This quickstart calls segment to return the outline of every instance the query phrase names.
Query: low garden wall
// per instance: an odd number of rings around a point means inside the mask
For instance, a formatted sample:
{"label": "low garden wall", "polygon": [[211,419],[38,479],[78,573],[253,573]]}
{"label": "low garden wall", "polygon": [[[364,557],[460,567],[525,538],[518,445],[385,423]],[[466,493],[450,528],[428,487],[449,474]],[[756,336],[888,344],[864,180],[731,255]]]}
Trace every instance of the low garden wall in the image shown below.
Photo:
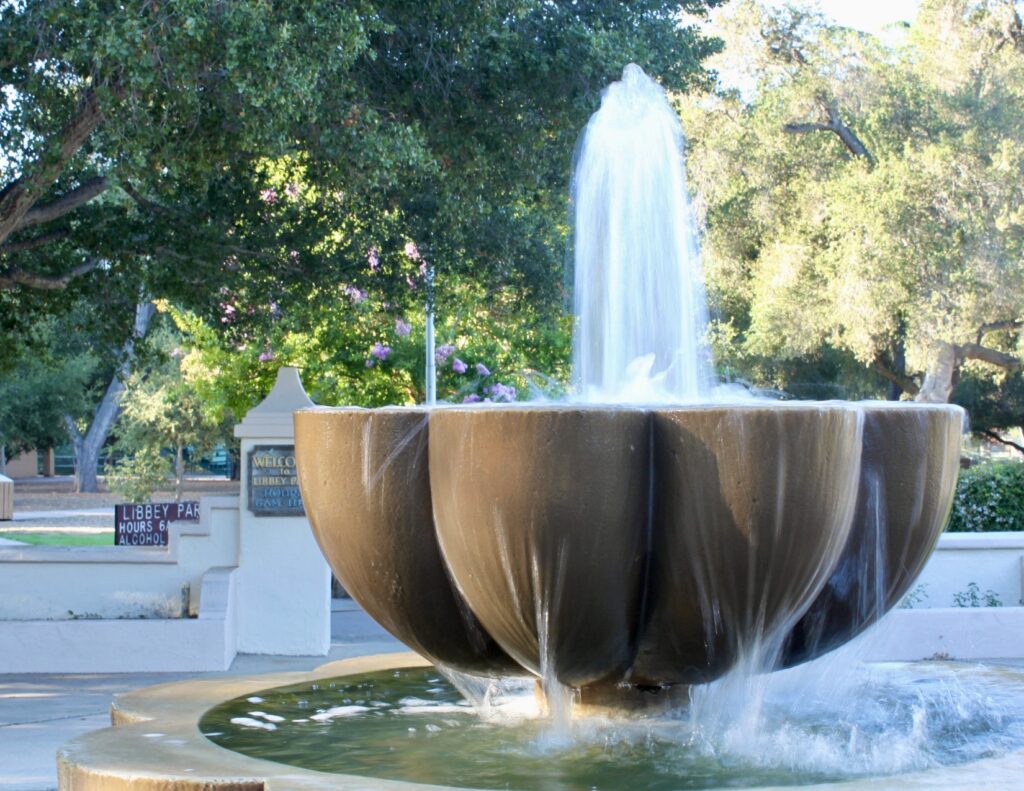
{"label": "low garden wall", "polygon": [[170,526],[167,547],[0,547],[0,673],[69,672],[178,672],[228,669],[236,654],[237,632],[236,570],[239,554],[239,497],[215,496],[201,499],[199,523],[173,522]]}
{"label": "low garden wall", "polygon": [[160,619],[187,617],[199,612],[203,575],[212,567],[236,567],[239,553],[238,496],[212,496],[201,499],[200,522],[171,522],[167,546],[147,547],[107,546],[36,547],[0,547],[0,621],[37,620]]}

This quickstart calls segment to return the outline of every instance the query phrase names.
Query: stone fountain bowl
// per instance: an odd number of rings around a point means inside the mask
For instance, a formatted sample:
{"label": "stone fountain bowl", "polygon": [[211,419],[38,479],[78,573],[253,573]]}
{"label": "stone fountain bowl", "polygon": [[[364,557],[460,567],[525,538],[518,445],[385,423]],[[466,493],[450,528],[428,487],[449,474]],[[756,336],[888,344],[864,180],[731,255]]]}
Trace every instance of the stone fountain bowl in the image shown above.
{"label": "stone fountain bowl", "polygon": [[831,650],[861,632],[900,600],[922,568],[948,518],[958,467],[963,410],[949,405],[789,403],[647,408],[532,405],[428,408],[316,408],[295,412],[296,455],[303,500],[317,539],[338,578],[367,612],[404,643],[434,662],[468,672],[491,675],[532,673],[576,688],[645,687],[708,682],[727,671],[743,656],[758,655],[770,666],[797,664]]}

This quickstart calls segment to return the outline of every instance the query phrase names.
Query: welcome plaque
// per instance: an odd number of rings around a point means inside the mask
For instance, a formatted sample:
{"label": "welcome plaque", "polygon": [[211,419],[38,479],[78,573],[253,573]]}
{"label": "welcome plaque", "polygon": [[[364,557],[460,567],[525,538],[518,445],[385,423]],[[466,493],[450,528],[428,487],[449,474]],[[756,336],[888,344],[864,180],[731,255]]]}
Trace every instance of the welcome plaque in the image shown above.
{"label": "welcome plaque", "polygon": [[294,445],[282,445],[270,446],[263,445],[253,447],[248,453],[248,508],[255,516],[304,516],[305,514],[298,483]]}

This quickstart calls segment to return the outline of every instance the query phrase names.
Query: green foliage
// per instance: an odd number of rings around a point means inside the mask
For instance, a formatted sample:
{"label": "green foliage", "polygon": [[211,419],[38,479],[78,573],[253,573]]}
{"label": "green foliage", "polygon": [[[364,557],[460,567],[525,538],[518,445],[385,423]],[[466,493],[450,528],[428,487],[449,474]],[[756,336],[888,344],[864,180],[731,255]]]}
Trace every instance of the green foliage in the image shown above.
{"label": "green foliage", "polygon": [[[182,372],[212,416],[222,421],[238,420],[267,393],[272,385],[277,368],[284,364],[300,367],[306,389],[319,404],[372,406],[421,403],[425,400],[425,307],[422,300],[399,311],[375,289],[367,292],[350,285],[324,295],[322,288],[310,288],[308,307],[299,315],[279,315],[261,342],[229,345],[193,313],[173,309],[172,315],[183,336]],[[438,356],[438,399],[456,402],[558,394],[567,382],[571,338],[569,318],[551,318],[520,298],[520,291],[511,287],[492,292],[469,277],[452,276],[438,284],[435,329]]]}
{"label": "green foliage", "polygon": [[983,464],[962,471],[957,484],[950,521],[947,530],[957,532],[1024,531],[1024,464],[1013,462]]}
{"label": "green foliage", "polygon": [[899,608],[914,609],[917,605],[922,604],[929,598],[927,590],[929,584],[925,583],[919,583],[910,590],[899,603]]}
{"label": "green foliage", "polygon": [[43,321],[32,327],[25,353],[18,357],[15,367],[0,376],[0,441],[11,456],[24,451],[58,446],[67,441],[66,416],[76,420],[88,413],[99,390],[101,379],[108,371],[101,355],[93,351],[87,337],[80,330],[80,322],[86,321],[87,309],[77,304],[68,315]]}
{"label": "green foliage", "polygon": [[111,489],[119,494],[129,503],[143,503],[150,502],[154,491],[161,487],[172,473],[172,466],[169,460],[163,456],[159,447],[148,445],[134,449],[132,455],[123,457],[107,469],[106,482]]}
{"label": "green foliage", "polygon": [[[27,2],[5,6],[0,80],[16,99],[0,112],[0,146],[29,178],[54,161],[60,171],[40,199],[56,199],[93,178],[107,179],[104,193],[54,222],[17,231],[0,251],[0,278],[15,270],[53,277],[97,256],[106,262],[62,289],[0,288],[0,321],[5,331],[20,331],[12,319],[59,312],[69,296],[139,295],[139,288],[191,310],[239,345],[264,341],[272,307],[301,323],[313,283],[321,298],[333,298],[344,284],[370,291],[367,254],[373,248],[381,261],[371,284],[401,313],[410,303],[404,245],[413,239],[437,268],[440,278],[468,278],[497,291],[513,287],[552,314],[560,308],[568,173],[573,143],[605,84],[634,59],[677,91],[708,83],[699,62],[718,45],[677,21],[680,10],[700,14],[719,0],[622,3],[528,1],[455,4],[444,1],[226,3],[198,0],[185,3]],[[104,120],[70,159],[60,160],[60,135],[91,91],[97,98]],[[224,323],[222,287],[243,311]]]}
{"label": "green foliage", "polygon": [[137,484],[117,484],[121,486],[137,486],[140,491],[167,473],[167,463],[160,460],[161,451],[168,448],[176,456],[174,471],[179,492],[184,474],[184,456],[187,450],[199,455],[210,450],[218,442],[227,439],[230,427],[220,413],[207,404],[182,371],[182,339],[170,321],[162,321],[147,336],[142,364],[129,376],[121,403],[122,414],[118,425],[116,450],[133,457],[132,461],[123,462],[113,471],[120,481],[127,481],[136,476]]}
{"label": "green foliage", "polygon": [[1001,607],[1002,603],[997,594],[990,589],[986,590],[983,595],[977,583],[970,582],[966,590],[954,593],[953,596],[953,603],[955,607],[967,608],[986,607]]}
{"label": "green foliage", "polygon": [[[965,360],[978,342],[1019,358],[1020,333],[982,331],[988,323],[1016,319],[1024,313],[1024,101],[1024,61],[1007,35],[1008,5],[964,0],[928,0],[901,43],[890,44],[858,32],[829,25],[822,16],[792,7],[771,9],[752,0],[740,0],[721,24],[728,60],[739,72],[741,88],[683,99],[681,110],[690,140],[690,178],[707,213],[706,270],[715,319],[713,328],[726,366],[760,384],[786,387],[769,374],[790,361],[816,362],[843,355],[842,387],[881,396],[888,382],[879,373],[900,379],[912,395],[944,345],[954,345]],[[999,386],[1006,370],[978,362],[976,373]]]}

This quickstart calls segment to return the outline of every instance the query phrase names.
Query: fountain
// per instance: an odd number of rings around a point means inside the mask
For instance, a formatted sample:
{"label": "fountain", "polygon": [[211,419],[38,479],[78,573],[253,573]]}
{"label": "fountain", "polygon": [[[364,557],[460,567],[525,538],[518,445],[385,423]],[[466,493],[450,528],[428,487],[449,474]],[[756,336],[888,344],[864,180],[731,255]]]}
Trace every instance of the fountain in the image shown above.
{"label": "fountain", "polygon": [[[902,599],[925,563],[948,517],[958,464],[962,411],[945,405],[771,402],[715,387],[702,335],[706,320],[697,246],[687,200],[679,123],[662,90],[633,64],[605,93],[581,143],[573,185],[576,330],[573,398],[567,402],[368,409],[308,409],[294,413],[300,487],[315,536],[338,578],[364,610],[417,654],[349,660],[303,680],[256,678],[235,682],[227,702],[222,688],[189,682],[123,701],[125,719],[160,718],[157,748],[168,766],[187,752],[191,779],[160,787],[191,788],[210,777],[233,788],[433,787],[536,788],[742,788],[839,783],[843,788],[1009,788],[1019,780],[1024,754],[1024,673],[931,663],[871,667],[814,663],[860,635]],[[121,754],[111,773],[130,777],[144,759]]]}
{"label": "fountain", "polygon": [[701,341],[706,322],[698,252],[685,186],[680,125],[661,88],[632,63],[607,91],[582,140],[573,181],[575,296],[578,324],[574,348],[575,399],[563,404],[383,409],[311,409],[295,413],[300,481],[314,531],[338,578],[371,615],[402,641],[444,668],[485,675],[527,674],[540,679],[544,694],[627,707],[674,697],[678,686],[710,682],[743,662],[763,671],[799,663],[838,647],[875,621],[904,595],[933,547],[948,515],[958,464],[962,411],[955,406],[774,402],[714,393],[709,356]]}

